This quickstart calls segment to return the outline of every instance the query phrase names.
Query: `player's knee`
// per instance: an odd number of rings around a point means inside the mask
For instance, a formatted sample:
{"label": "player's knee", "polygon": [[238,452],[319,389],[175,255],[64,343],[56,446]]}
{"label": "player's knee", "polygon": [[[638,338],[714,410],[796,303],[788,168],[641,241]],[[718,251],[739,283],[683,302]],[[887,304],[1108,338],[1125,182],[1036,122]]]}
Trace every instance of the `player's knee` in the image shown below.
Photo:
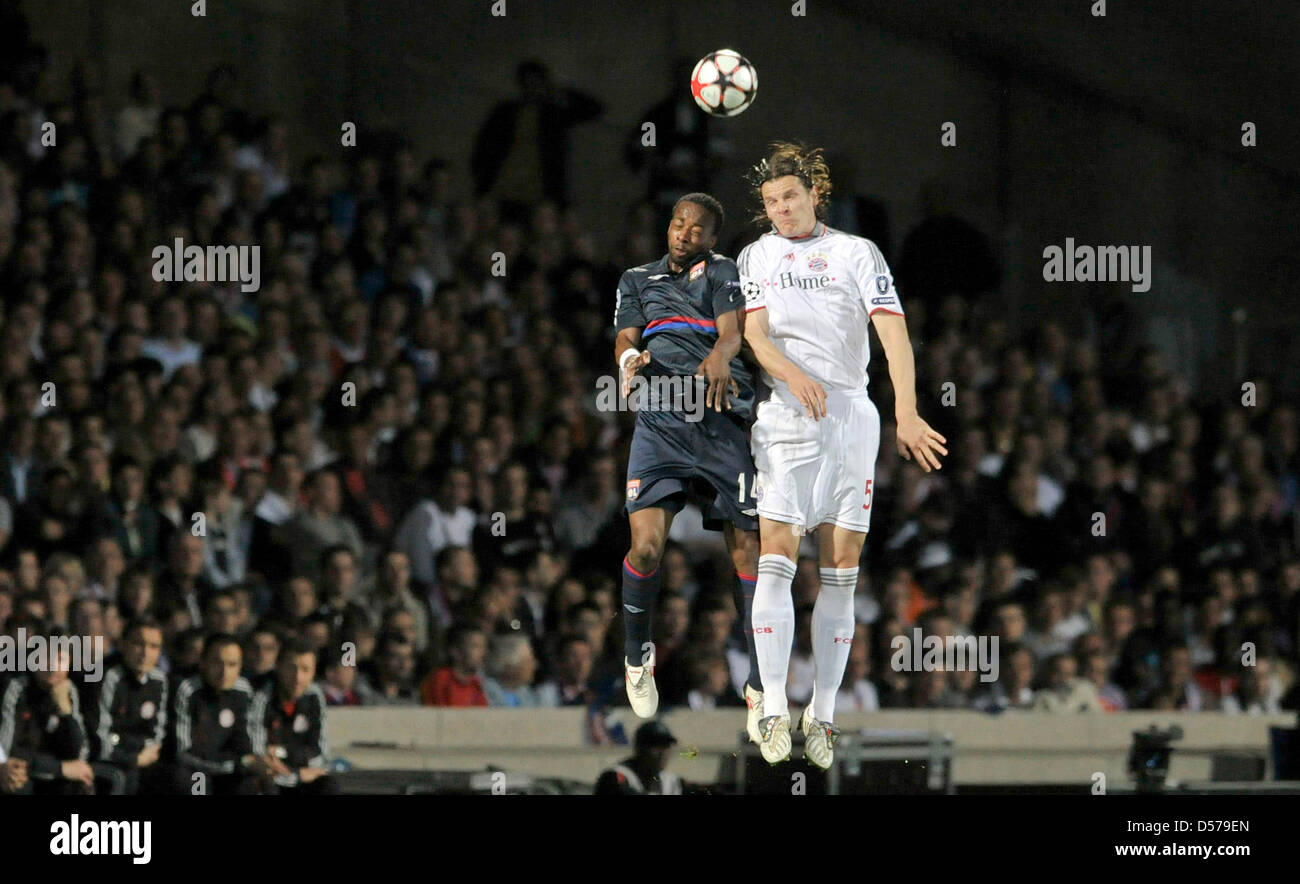
{"label": "player's knee", "polygon": [[760,555],[778,555],[783,556],[793,561],[797,559],[801,538],[791,532],[777,531],[771,536],[765,536],[760,545]]}
{"label": "player's knee", "polygon": [[747,574],[752,575],[756,573],[757,564],[759,556],[759,546],[756,536],[751,543],[741,542],[731,551],[731,556],[735,570],[739,574]]}
{"label": "player's knee", "polygon": [[633,538],[628,557],[630,564],[639,571],[647,573],[657,568],[662,555],[664,543],[663,538],[659,536],[652,535]]}

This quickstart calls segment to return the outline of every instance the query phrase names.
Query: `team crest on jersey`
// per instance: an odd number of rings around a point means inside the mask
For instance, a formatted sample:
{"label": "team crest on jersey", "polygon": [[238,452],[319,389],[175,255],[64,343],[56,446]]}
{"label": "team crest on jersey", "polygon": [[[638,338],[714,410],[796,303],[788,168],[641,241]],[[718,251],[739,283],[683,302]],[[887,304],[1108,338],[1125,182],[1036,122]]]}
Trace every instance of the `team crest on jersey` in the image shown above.
{"label": "team crest on jersey", "polygon": [[636,500],[639,494],[641,483],[641,479],[632,479],[627,482],[626,491],[626,497],[628,501],[632,501]]}
{"label": "team crest on jersey", "polygon": [[689,269],[688,282],[692,282],[705,272],[706,262],[707,261],[701,260]]}
{"label": "team crest on jersey", "polygon": [[878,275],[876,279],[876,286],[880,294],[887,294],[889,287],[889,281],[887,276],[883,275]]}
{"label": "team crest on jersey", "polygon": [[825,270],[828,266],[828,262],[825,256],[819,253],[814,253],[808,257],[807,262],[808,268],[814,272],[820,272]]}
{"label": "team crest on jersey", "polygon": [[140,716],[144,719],[152,719],[156,713],[157,709],[155,704],[151,701],[144,701],[140,708]]}

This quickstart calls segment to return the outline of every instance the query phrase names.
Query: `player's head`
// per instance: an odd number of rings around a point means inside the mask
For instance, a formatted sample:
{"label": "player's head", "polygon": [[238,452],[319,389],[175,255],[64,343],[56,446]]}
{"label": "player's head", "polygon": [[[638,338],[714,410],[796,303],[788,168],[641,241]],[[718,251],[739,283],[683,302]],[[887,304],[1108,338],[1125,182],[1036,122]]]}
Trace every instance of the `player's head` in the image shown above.
{"label": "player's head", "polygon": [[242,648],[235,636],[215,632],[204,641],[201,663],[201,673],[209,686],[217,690],[231,690],[239,678],[242,665]]}
{"label": "player's head", "polygon": [[678,265],[689,263],[697,256],[710,250],[714,247],[725,220],[725,213],[720,203],[709,194],[697,192],[684,195],[675,203],[667,235],[667,245],[671,260]]}
{"label": "player's head", "polygon": [[750,180],[762,209],[754,218],[757,223],[767,219],[782,236],[803,236],[811,232],[817,221],[826,217],[832,187],[828,168],[820,148],[810,149],[801,144],[788,142],[773,142],[769,155],[751,170]]}
{"label": "player's head", "polygon": [[146,618],[140,618],[132,621],[125,630],[121,651],[123,660],[132,671],[138,674],[144,674],[152,670],[157,664],[161,656],[164,638],[162,626],[154,620]]}
{"label": "player's head", "polygon": [[276,671],[280,689],[283,695],[295,700],[307,691],[315,677],[317,666],[317,654],[311,645],[300,639],[282,644],[278,657]]}
{"label": "player's head", "polygon": [[639,727],[634,737],[634,747],[637,755],[650,763],[656,773],[661,773],[667,766],[672,746],[679,742],[663,723],[657,720],[652,720]]}

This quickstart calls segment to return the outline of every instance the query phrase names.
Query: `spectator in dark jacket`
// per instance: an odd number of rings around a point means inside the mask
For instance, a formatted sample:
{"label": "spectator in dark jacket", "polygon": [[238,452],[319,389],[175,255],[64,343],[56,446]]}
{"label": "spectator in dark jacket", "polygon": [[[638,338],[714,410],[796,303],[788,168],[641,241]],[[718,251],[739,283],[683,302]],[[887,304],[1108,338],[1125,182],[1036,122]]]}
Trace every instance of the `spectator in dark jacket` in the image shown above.
{"label": "spectator in dark jacket", "polygon": [[94,794],[94,772],[89,762],[89,742],[80,707],[80,697],[69,675],[71,656],[62,644],[68,640],[65,636],[47,635],[41,637],[50,649],[50,668],[13,678],[7,685],[0,700],[0,751],[8,758],[25,762],[26,785],[17,791],[33,794]]}
{"label": "spectator in dark jacket", "polygon": [[560,89],[553,85],[548,69],[541,62],[527,61],[516,67],[516,78],[520,91],[519,98],[503,102],[494,107],[476,136],[471,164],[477,194],[491,194],[507,203],[521,206],[548,199],[564,205],[567,201],[568,129],[602,114],[603,106],[595,98],[572,89]]}
{"label": "spectator in dark jacket", "polygon": [[[132,622],[126,629],[122,646],[122,661],[108,669],[88,710],[95,756],[102,772],[106,772],[114,794],[135,794],[160,768],[159,761],[166,733],[169,697],[166,677],[158,667],[163,645],[163,632],[160,625],[150,619]],[[157,788],[163,784],[149,783]]]}
{"label": "spectator in dark jacket", "polygon": [[287,794],[331,794],[338,791],[337,782],[326,769],[328,750],[324,729],[326,698],[320,687],[314,684],[317,662],[316,653],[306,643],[294,642],[282,646],[276,669],[276,678],[254,696],[250,718],[250,726],[254,754],[264,758],[271,769],[270,779],[264,790]]}
{"label": "spectator in dark jacket", "polygon": [[173,789],[179,794],[246,794],[258,792],[260,780],[270,775],[273,769],[266,759],[254,753],[249,728],[249,714],[252,701],[251,687],[241,674],[242,650],[234,636],[214,633],[205,641],[200,674],[184,679],[175,690],[171,748]]}

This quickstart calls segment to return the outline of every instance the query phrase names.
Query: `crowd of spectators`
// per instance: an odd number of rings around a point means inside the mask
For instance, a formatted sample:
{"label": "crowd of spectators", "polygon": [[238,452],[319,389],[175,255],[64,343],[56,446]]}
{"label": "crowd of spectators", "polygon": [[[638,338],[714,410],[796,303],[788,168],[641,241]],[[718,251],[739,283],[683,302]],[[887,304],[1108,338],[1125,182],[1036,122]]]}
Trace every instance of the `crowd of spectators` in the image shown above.
{"label": "crowd of spectators", "polygon": [[[233,71],[219,68],[189,105],[164,105],[156,78],[142,69],[119,104],[84,65],[59,89],[38,46],[4,59],[0,90],[0,633],[101,635],[114,661],[132,621],[156,621],[163,637],[158,667],[173,687],[200,671],[212,635],[232,635],[249,685],[269,685],[285,646],[315,651],[317,688],[331,705],[596,706],[623,703],[618,566],[629,542],[622,483],[633,414],[596,410],[596,377],[611,374],[613,294],[619,272],[662,255],[665,222],[647,202],[631,208],[616,242],[603,242],[572,208],[546,197],[503,216],[491,193],[474,194],[465,162],[422,157],[404,144],[382,153],[356,148],[295,162],[285,122],[240,107]],[[976,298],[940,289],[913,293],[899,276],[916,351],[922,415],[947,437],[951,455],[937,474],[901,460],[885,424],[857,606],[859,627],[838,709],[905,707],[1271,711],[1297,704],[1292,679],[1300,621],[1298,417],[1294,403],[1191,396],[1154,349],[1116,355],[1048,320],[1017,336]],[[722,545],[687,510],[666,551],[654,631],[664,705],[737,706],[748,664]],[[907,673],[891,665],[891,639],[918,626],[933,635],[998,634],[1002,676],[990,686],[970,672]],[[155,281],[153,248],[183,242],[260,247],[261,289],[244,293],[238,283]],[[789,695],[798,704],[811,694],[810,615],[819,577],[814,558],[802,559],[794,587],[799,620]],[[870,389],[889,415],[888,373],[878,349]],[[43,144],[43,122],[55,123],[57,144]]]}

